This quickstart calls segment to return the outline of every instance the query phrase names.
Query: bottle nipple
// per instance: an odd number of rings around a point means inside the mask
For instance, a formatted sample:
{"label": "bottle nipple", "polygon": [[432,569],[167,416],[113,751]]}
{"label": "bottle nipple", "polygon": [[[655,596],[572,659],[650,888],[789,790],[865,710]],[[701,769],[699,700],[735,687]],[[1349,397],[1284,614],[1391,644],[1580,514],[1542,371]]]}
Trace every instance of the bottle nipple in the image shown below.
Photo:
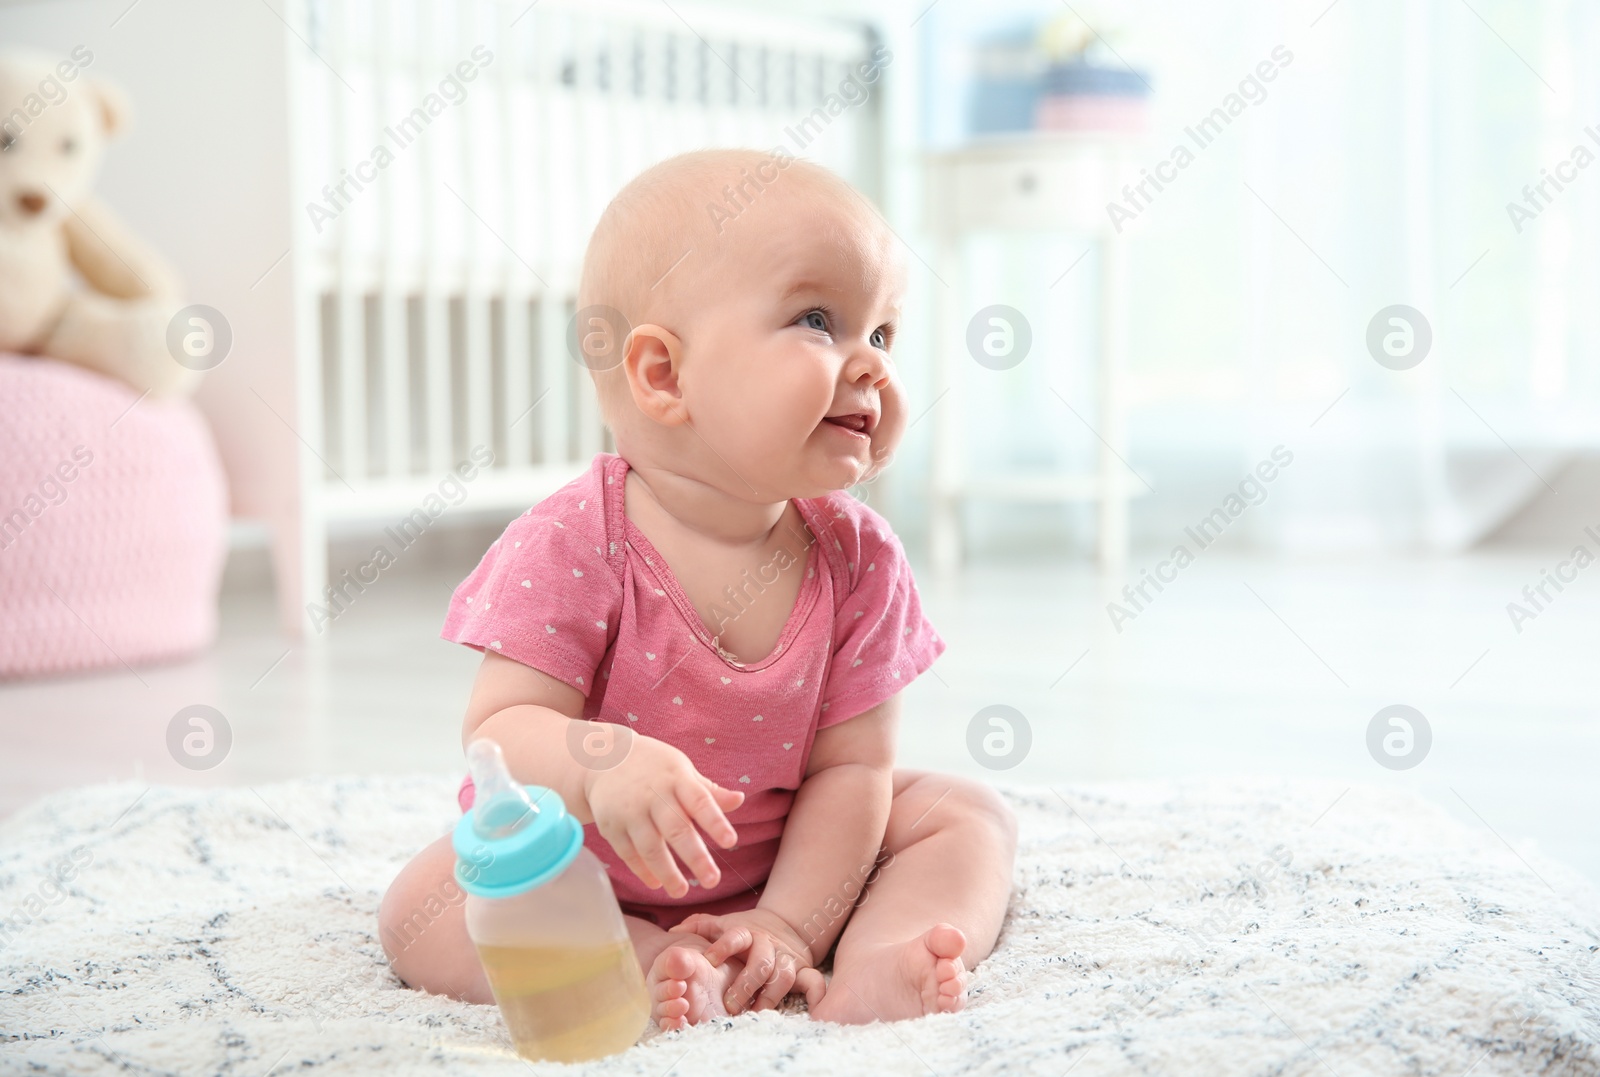
{"label": "bottle nipple", "polygon": [[487,841],[503,839],[518,832],[537,817],[540,809],[529,797],[524,787],[513,779],[506,766],[502,750],[496,741],[479,737],[467,749],[468,762],[475,789],[473,812],[473,830],[479,838]]}

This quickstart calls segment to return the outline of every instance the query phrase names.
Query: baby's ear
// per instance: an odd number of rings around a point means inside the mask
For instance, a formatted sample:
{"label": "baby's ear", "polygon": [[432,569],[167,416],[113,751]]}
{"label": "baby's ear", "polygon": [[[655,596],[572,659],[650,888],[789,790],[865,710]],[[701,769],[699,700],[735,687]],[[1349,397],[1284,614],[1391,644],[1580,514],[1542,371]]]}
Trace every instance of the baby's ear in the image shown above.
{"label": "baby's ear", "polygon": [[117,136],[124,133],[131,119],[131,106],[125,93],[114,84],[94,79],[87,87],[99,109],[102,129],[108,138]]}
{"label": "baby's ear", "polygon": [[625,344],[623,364],[630,392],[636,405],[643,414],[663,425],[677,425],[687,420],[678,374],[682,343],[674,333],[657,325],[645,324],[633,328]]}

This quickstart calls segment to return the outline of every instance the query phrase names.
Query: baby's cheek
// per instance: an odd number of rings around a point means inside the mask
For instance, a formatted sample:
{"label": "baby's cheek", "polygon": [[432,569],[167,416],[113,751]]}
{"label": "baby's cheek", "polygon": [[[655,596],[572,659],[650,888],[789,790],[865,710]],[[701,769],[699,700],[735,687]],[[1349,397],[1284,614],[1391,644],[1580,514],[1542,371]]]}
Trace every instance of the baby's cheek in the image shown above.
{"label": "baby's cheek", "polygon": [[775,458],[785,458],[810,435],[815,423],[809,421],[813,406],[801,393],[775,379],[769,379],[764,385],[754,386],[736,402],[734,420],[754,453]]}
{"label": "baby's cheek", "polygon": [[898,447],[906,429],[907,423],[906,401],[898,378],[894,378],[880,393],[880,417],[872,438],[874,465],[880,468],[887,466],[889,459]]}

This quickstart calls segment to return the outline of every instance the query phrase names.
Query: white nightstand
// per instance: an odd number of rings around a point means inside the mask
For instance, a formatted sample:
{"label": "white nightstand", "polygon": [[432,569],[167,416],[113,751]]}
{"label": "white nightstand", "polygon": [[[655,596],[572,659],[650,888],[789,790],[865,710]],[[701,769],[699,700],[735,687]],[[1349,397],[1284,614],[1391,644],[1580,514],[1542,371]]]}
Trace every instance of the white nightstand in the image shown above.
{"label": "white nightstand", "polygon": [[[1145,490],[1122,460],[1124,427],[1120,380],[1126,337],[1126,236],[1118,236],[1106,213],[1107,202],[1123,202],[1122,186],[1140,178],[1134,136],[1114,134],[1039,134],[989,139],[927,157],[927,226],[936,243],[937,271],[955,297],[963,296],[960,241],[964,232],[984,230],[1021,232],[1060,231],[1091,236],[1100,256],[1100,323],[1096,406],[1091,414],[1076,401],[1069,402],[1099,439],[1096,470],[1077,474],[967,475],[964,463],[963,379],[984,372],[966,352],[967,325],[976,312],[952,301],[940,309],[934,335],[935,380],[948,395],[932,410],[931,546],[934,566],[947,573],[961,563],[963,501],[970,497],[1008,501],[1094,500],[1098,503],[1098,556],[1104,571],[1118,571],[1126,561],[1128,499]],[[1063,421],[1077,426],[1080,421],[1062,404]],[[1044,361],[1044,356],[1030,355],[1026,362]]]}

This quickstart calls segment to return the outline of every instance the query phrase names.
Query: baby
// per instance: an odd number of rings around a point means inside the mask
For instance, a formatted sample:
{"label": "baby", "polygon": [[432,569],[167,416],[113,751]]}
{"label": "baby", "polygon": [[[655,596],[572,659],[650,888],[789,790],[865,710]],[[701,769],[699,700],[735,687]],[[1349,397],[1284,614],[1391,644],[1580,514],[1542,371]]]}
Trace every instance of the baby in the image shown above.
{"label": "baby", "polygon": [[[454,594],[443,635],[484,652],[467,708],[462,740],[496,739],[516,779],[556,790],[611,876],[662,1030],[779,1004],[791,991],[805,995],[811,1018],[854,1024],[955,1011],[964,1006],[971,969],[992,951],[1009,898],[1016,825],[1001,797],[982,783],[894,766],[902,689],[945,649],[925,616],[901,545],[882,518],[843,490],[876,475],[907,428],[906,402],[891,359],[904,283],[894,235],[865,199],[830,171],[779,153],[715,150],[673,157],[638,176],[607,207],[587,248],[578,299],[583,348],[617,450],[513,522]],[[448,834],[421,851],[401,872],[382,901],[380,933],[397,974],[413,987],[485,1004],[494,1000],[465,928]],[[456,897],[420,932],[410,914],[439,893]],[[817,969],[833,950],[831,980]]]}

